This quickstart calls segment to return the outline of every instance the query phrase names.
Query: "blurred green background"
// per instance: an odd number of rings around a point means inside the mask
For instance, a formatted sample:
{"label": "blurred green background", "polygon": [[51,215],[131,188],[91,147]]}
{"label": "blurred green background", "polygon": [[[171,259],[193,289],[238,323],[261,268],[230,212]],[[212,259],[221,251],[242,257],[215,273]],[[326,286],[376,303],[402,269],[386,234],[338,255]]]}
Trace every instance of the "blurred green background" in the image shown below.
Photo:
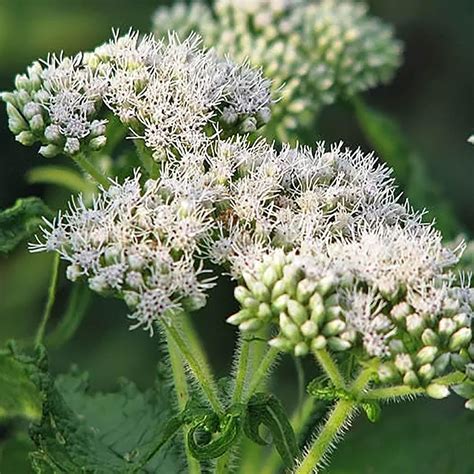
{"label": "blurred green background", "polygon": [[[392,115],[421,154],[429,173],[449,200],[468,233],[474,234],[473,178],[474,174],[474,147],[466,143],[467,137],[474,132],[474,0],[371,0],[371,12],[395,26],[398,35],[406,45],[404,63],[391,85],[371,91],[365,96],[368,102]],[[449,401],[435,402],[421,400],[412,404],[387,407],[379,424],[371,425],[360,417],[351,432],[343,442],[327,472],[331,474],[474,474],[474,415],[462,409],[462,400],[451,397]],[[150,30],[151,16],[158,4],[157,0],[0,0],[0,90],[12,89],[15,74],[23,71],[30,62],[52,51],[69,54],[92,48],[110,37],[111,28]],[[145,387],[151,382],[159,353],[157,341],[141,331],[129,332],[125,306],[120,302],[95,298],[79,330],[65,348],[51,352],[53,370],[64,371],[73,363],[90,372],[93,386],[98,389],[112,389],[118,378],[124,376]],[[11,338],[24,338],[33,334],[41,313],[52,258],[48,255],[30,255],[22,248],[6,259],[0,256],[0,344]],[[45,164],[32,148],[26,148],[15,142],[7,127],[6,115],[1,105],[0,122],[0,208],[10,206],[19,196],[40,195],[54,208],[62,208],[69,196],[61,190],[28,185],[24,178],[25,172],[33,166]],[[233,329],[223,321],[233,310],[231,284],[226,282],[226,290],[213,293],[205,313],[194,316],[198,329],[204,336],[211,358],[220,376],[228,372],[234,337]],[[354,119],[344,107],[335,104],[324,111],[317,133],[328,141],[343,140],[352,147],[368,148]],[[278,371],[280,396],[291,406],[296,397],[296,378],[292,362],[288,360]],[[61,317],[71,286],[62,279],[52,324]],[[0,430],[0,452],[5,445],[8,430]],[[8,452],[11,459],[24,453]],[[314,375],[309,363],[306,377]],[[18,463],[12,474],[22,473]]]}

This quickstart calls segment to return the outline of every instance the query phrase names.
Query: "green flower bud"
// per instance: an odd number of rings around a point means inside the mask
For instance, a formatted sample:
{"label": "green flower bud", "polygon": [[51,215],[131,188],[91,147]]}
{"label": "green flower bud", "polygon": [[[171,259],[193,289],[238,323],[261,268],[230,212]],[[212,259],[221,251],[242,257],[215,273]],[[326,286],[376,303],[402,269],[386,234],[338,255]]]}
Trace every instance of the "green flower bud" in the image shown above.
{"label": "green flower bud", "polygon": [[270,292],[266,286],[265,285],[265,284],[260,281],[256,281],[250,286],[249,287],[254,296],[260,301],[270,301]]}
{"label": "green flower bud", "polygon": [[286,311],[288,302],[290,298],[289,297],[288,295],[284,294],[280,296],[277,299],[272,302],[272,309],[278,313],[285,311]]}
{"label": "green flower bud", "polygon": [[248,309],[252,311],[256,311],[259,305],[260,304],[258,300],[252,297],[249,297],[244,300],[242,304],[242,307]]}
{"label": "green flower bud", "polygon": [[404,384],[414,388],[418,387],[420,384],[419,380],[416,374],[412,369],[405,374],[403,378],[403,382]]}
{"label": "green flower bud", "polygon": [[468,345],[472,338],[472,330],[467,327],[463,327],[455,332],[451,337],[449,343],[449,347],[451,351],[457,351],[463,347]]}
{"label": "green flower bud", "polygon": [[399,375],[392,363],[384,363],[379,366],[377,373],[381,383],[386,384],[395,382],[399,379]]}
{"label": "green flower bud", "polygon": [[474,360],[474,343],[471,343],[468,348],[468,353],[471,359]]}
{"label": "green flower bud", "polygon": [[435,371],[434,367],[430,364],[424,364],[419,368],[418,373],[421,379],[425,384],[430,382],[433,378],[435,375]]}
{"label": "green flower bud", "polygon": [[257,315],[258,318],[263,320],[266,321],[271,319],[273,313],[272,312],[270,305],[267,303],[261,303],[258,308]]}
{"label": "green flower bud", "polygon": [[327,341],[325,337],[321,335],[320,335],[313,339],[313,340],[311,343],[311,347],[312,351],[315,351],[320,350],[325,348],[327,344]]}
{"label": "green flower bud", "polygon": [[241,123],[240,127],[240,131],[243,133],[252,133],[256,131],[257,129],[257,120],[253,117],[248,117]]}
{"label": "green flower bud", "polygon": [[317,285],[316,282],[312,281],[308,279],[303,279],[298,283],[296,291],[296,298],[300,303],[304,304],[308,303],[308,301],[315,291]]}
{"label": "green flower bud", "polygon": [[436,375],[440,376],[443,375],[447,368],[449,364],[450,360],[450,355],[449,353],[445,353],[436,358],[433,364],[435,369]]}
{"label": "green flower bud", "polygon": [[423,342],[426,346],[437,346],[439,342],[439,337],[432,329],[428,328],[423,331],[421,338]]}
{"label": "green flower bud", "polygon": [[284,352],[288,352],[292,350],[293,346],[292,343],[285,338],[279,337],[275,338],[274,338],[269,341],[269,345],[276,348],[277,349]]}
{"label": "green flower bud", "polygon": [[401,353],[403,354],[398,354],[395,358],[394,363],[397,368],[402,374],[406,373],[412,369],[413,367],[413,362],[408,354],[405,354]]}
{"label": "green flower bud", "polygon": [[61,150],[58,146],[51,144],[48,145],[40,147],[39,151],[39,155],[40,154],[46,158],[52,158],[58,155],[61,151]]}
{"label": "green flower bud", "polygon": [[237,301],[241,304],[245,303],[244,302],[247,298],[251,298],[252,296],[251,292],[245,287],[243,286],[237,286],[234,290],[234,296]]}
{"label": "green flower bud", "polygon": [[465,402],[465,408],[470,410],[474,411],[474,398],[471,399]]}
{"label": "green flower bud", "polygon": [[351,347],[351,343],[348,341],[338,337],[330,337],[327,339],[327,343],[330,349],[334,351],[343,351],[348,349]]}
{"label": "green flower bud", "polygon": [[271,294],[271,299],[274,300],[281,296],[285,294],[286,290],[286,284],[284,280],[278,280],[274,285]]}
{"label": "green flower bud", "polygon": [[61,144],[63,140],[63,137],[59,128],[57,125],[51,125],[47,126],[44,132],[45,139],[52,143],[57,144]]}
{"label": "green flower bud", "polygon": [[14,106],[15,108],[17,105],[17,103],[16,98],[14,93],[10,92],[1,92],[0,95],[0,99],[6,103],[6,104],[10,104]]}
{"label": "green flower bud", "polygon": [[407,331],[411,334],[415,336],[417,336],[421,335],[421,334],[425,328],[425,322],[421,315],[415,313],[415,314],[408,315],[406,319]]}
{"label": "green flower bud", "polygon": [[327,323],[324,327],[322,331],[323,334],[328,337],[337,335],[344,331],[346,325],[344,321],[337,319]]}
{"label": "green flower bud", "polygon": [[452,319],[448,318],[443,318],[439,321],[438,326],[438,330],[439,334],[443,336],[448,337],[452,335],[456,329],[456,324]]}
{"label": "green flower bud", "polygon": [[317,285],[319,293],[324,296],[334,289],[335,285],[337,284],[337,280],[335,276],[333,275],[327,275],[319,280],[318,285]]}
{"label": "green flower bud", "polygon": [[302,324],[300,328],[301,332],[305,337],[310,338],[314,338],[318,333],[318,327],[316,323],[311,320],[308,320]]}
{"label": "green flower bud", "polygon": [[300,342],[295,346],[294,351],[295,356],[300,357],[307,355],[309,351],[309,349],[308,345],[304,342]]}
{"label": "green flower bud", "polygon": [[434,361],[435,358],[438,352],[438,348],[435,346],[424,346],[416,355],[416,362],[420,365],[428,364]]}
{"label": "green flower bud", "polygon": [[452,366],[456,369],[460,371],[464,371],[466,366],[470,361],[469,357],[465,354],[461,352],[459,353],[455,353],[450,356]]}
{"label": "green flower bud", "polygon": [[328,320],[332,320],[338,318],[340,318],[342,314],[342,309],[340,306],[336,305],[335,306],[331,306],[326,309],[326,313]]}
{"label": "green flower bud", "polygon": [[295,343],[300,342],[302,337],[301,336],[298,326],[294,324],[291,320],[285,313],[281,313],[279,319],[279,323],[281,331],[289,340]]}
{"label": "green flower bud", "polygon": [[6,110],[7,108],[7,112],[9,119],[9,128],[13,134],[18,134],[24,131],[28,131],[28,125],[26,121],[17,109],[11,103],[7,103]]}
{"label": "green flower bud", "polygon": [[404,320],[411,312],[411,308],[409,304],[405,302],[400,302],[402,303],[399,303],[393,307],[390,313],[391,316],[395,321],[400,322]]}
{"label": "green flower bud", "polygon": [[107,138],[104,136],[97,136],[99,137],[92,138],[89,143],[89,147],[93,150],[96,151],[101,149],[105,146],[107,142]]}
{"label": "green flower bud", "polygon": [[445,386],[440,384],[431,384],[426,388],[426,392],[429,397],[436,399],[441,399],[445,398],[450,395],[448,394],[450,393],[448,387]]}
{"label": "green flower bud", "polygon": [[262,276],[262,281],[268,288],[272,288],[274,285],[279,279],[279,275],[275,268],[273,266],[269,266],[264,272]]}
{"label": "green flower bud", "polygon": [[460,313],[453,317],[454,322],[456,323],[458,328],[465,327],[470,327],[471,321],[470,317],[465,313]]}
{"label": "green flower bud", "polygon": [[34,116],[33,116],[29,122],[32,130],[37,133],[41,133],[44,129],[44,121],[42,115],[38,114]]}
{"label": "green flower bud", "polygon": [[252,318],[242,322],[243,323],[239,324],[239,329],[244,332],[251,332],[256,331],[261,328],[263,324],[262,321],[256,318]]}
{"label": "green flower bud", "polygon": [[392,339],[389,343],[389,347],[391,352],[394,354],[400,354],[404,352],[405,352],[405,347],[402,341],[398,339]]}
{"label": "green flower bud", "polygon": [[253,312],[252,312],[247,309],[243,309],[227,318],[226,321],[227,323],[235,325],[239,325],[243,322],[253,317]]}
{"label": "green flower bud", "polygon": [[123,297],[125,302],[129,308],[133,309],[139,304],[140,300],[140,294],[132,291],[126,291],[123,293]]}
{"label": "green flower bud", "polygon": [[307,311],[303,305],[297,301],[290,299],[287,304],[287,310],[288,314],[291,318],[296,324],[301,325],[308,320],[308,315]]}
{"label": "green flower bud", "polygon": [[25,146],[29,146],[33,145],[36,141],[36,138],[34,134],[28,131],[21,131],[15,138],[18,142]]}

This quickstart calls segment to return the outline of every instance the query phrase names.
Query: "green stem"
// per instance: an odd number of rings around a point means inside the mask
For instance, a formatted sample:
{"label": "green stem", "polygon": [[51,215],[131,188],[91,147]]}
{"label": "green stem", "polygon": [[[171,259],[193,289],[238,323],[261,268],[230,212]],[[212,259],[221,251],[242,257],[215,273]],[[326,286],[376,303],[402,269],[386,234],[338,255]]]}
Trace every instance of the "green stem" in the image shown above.
{"label": "green stem", "polygon": [[314,350],[314,354],[319,364],[323,369],[331,380],[335,387],[340,388],[345,387],[345,382],[344,378],[336,364],[329,353],[326,349]]}
{"label": "green stem", "polygon": [[71,156],[74,161],[82,170],[88,174],[99,184],[106,189],[110,186],[111,182],[101,171],[88,160],[83,153],[79,153]]}
{"label": "green stem", "polygon": [[47,323],[50,317],[54,303],[56,294],[58,277],[58,273],[60,260],[60,256],[56,253],[54,256],[49,285],[48,292],[48,296],[43,315],[42,319],[40,323],[35,337],[34,344],[35,348],[39,347],[42,343]]}
{"label": "green stem", "polygon": [[322,429],[319,433],[316,439],[307,452],[305,457],[294,472],[297,474],[309,474],[313,473],[316,467],[322,460],[326,452],[333,442],[344,425],[350,417],[355,407],[354,402],[346,400],[339,400],[336,404]]}
{"label": "green stem", "polygon": [[168,333],[176,344],[185,360],[189,366],[195,377],[200,384],[203,391],[207,397],[211,406],[216,413],[222,413],[222,409],[221,404],[217,396],[217,389],[214,380],[208,376],[206,370],[203,370],[202,366],[194,354],[188,342],[183,337],[179,330],[171,324],[165,324],[165,328]]}
{"label": "green stem", "polygon": [[233,404],[241,401],[243,394],[245,386],[245,382],[247,377],[249,361],[250,341],[243,336],[241,336],[241,340],[239,344],[237,370],[235,378],[235,386],[233,394],[231,404]]}
{"label": "green stem", "polygon": [[[178,348],[174,340],[167,333],[167,342],[173,377],[174,384],[178,405],[179,413],[183,412],[189,399],[189,395],[184,365]],[[188,470],[188,472],[192,474],[199,474],[201,471],[199,462],[192,456],[186,441],[186,428],[183,426],[184,444]]]}
{"label": "green stem", "polygon": [[248,400],[259,388],[264,381],[268,373],[276,359],[279,353],[278,349],[272,347],[268,351],[250,380],[248,394],[247,392],[246,400]]}
{"label": "green stem", "polygon": [[[427,394],[425,388],[421,387],[412,388],[406,385],[401,385],[397,386],[378,388],[371,390],[366,394],[364,396],[365,399],[374,400],[389,400],[413,396],[418,396]],[[465,374],[459,372],[455,372],[444,376],[433,379],[431,383],[449,386],[460,383],[464,380]]]}

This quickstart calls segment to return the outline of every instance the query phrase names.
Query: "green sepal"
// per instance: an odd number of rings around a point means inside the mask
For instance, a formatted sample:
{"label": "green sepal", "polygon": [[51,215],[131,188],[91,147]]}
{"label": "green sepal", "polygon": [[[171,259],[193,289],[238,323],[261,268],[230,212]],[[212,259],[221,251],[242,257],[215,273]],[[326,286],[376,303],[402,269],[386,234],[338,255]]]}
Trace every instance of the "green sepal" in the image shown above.
{"label": "green sepal", "polygon": [[373,423],[375,423],[380,417],[381,413],[381,409],[380,404],[374,401],[366,401],[361,403],[361,406],[365,412],[369,421]]}
{"label": "green sepal", "polygon": [[259,430],[260,426],[263,425],[270,431],[274,445],[282,460],[287,467],[292,467],[298,454],[298,449],[295,434],[281,403],[273,394],[257,393],[249,400],[246,410],[246,414],[243,426],[246,436],[258,444],[263,445],[269,444],[261,437]]}

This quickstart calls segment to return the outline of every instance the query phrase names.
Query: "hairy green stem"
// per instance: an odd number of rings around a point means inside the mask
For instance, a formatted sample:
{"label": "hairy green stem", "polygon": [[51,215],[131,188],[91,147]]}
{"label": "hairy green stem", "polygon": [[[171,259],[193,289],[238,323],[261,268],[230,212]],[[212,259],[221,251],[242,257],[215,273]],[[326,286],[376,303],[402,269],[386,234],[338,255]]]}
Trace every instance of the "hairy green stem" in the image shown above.
{"label": "hairy green stem", "polygon": [[334,441],[338,433],[350,417],[355,407],[354,402],[346,400],[341,400],[336,403],[324,426],[309,449],[305,457],[294,472],[297,474],[309,474],[313,473],[315,468],[322,460],[327,450]]}
{"label": "hairy green stem", "polygon": [[71,156],[75,163],[84,171],[88,174],[99,184],[106,189],[110,186],[111,182],[100,170],[89,161],[83,153],[78,153]]}
{"label": "hairy green stem", "polygon": [[345,387],[345,382],[344,378],[332,357],[326,349],[321,349],[313,352],[319,364],[323,369],[326,373],[334,385],[336,387],[340,388]]}
{"label": "hairy green stem", "polygon": [[259,388],[264,381],[271,367],[275,361],[279,353],[278,349],[271,347],[268,351],[250,380],[248,392],[246,398],[247,401]]}
{"label": "hairy green stem", "polygon": [[53,258],[53,263],[51,273],[49,286],[48,291],[48,296],[42,318],[40,323],[34,340],[34,344],[35,348],[39,347],[43,340],[47,323],[50,317],[55,300],[57,287],[58,275],[60,259],[60,255],[56,253]]}
{"label": "hairy green stem", "polygon": [[213,410],[218,413],[222,413],[222,407],[217,395],[217,389],[214,380],[208,376],[208,373],[203,368],[198,359],[194,354],[187,340],[182,335],[178,329],[171,324],[165,324],[165,328],[168,333],[176,344],[186,362],[189,366],[194,376],[199,383],[209,402]]}
{"label": "hairy green stem", "polygon": [[243,336],[241,336],[241,340],[239,344],[238,353],[237,371],[235,377],[235,387],[233,392],[232,399],[231,403],[233,404],[241,401],[245,387],[245,382],[247,377],[248,371],[249,361],[250,341]]}
{"label": "hairy green stem", "polygon": [[[178,347],[173,339],[172,339],[167,332],[167,343],[173,377],[179,412],[184,410],[189,399],[189,395],[184,364]],[[201,471],[199,462],[192,456],[186,441],[186,436],[187,434],[186,427],[183,427],[184,444],[187,463],[189,473],[194,474],[199,474]]]}

